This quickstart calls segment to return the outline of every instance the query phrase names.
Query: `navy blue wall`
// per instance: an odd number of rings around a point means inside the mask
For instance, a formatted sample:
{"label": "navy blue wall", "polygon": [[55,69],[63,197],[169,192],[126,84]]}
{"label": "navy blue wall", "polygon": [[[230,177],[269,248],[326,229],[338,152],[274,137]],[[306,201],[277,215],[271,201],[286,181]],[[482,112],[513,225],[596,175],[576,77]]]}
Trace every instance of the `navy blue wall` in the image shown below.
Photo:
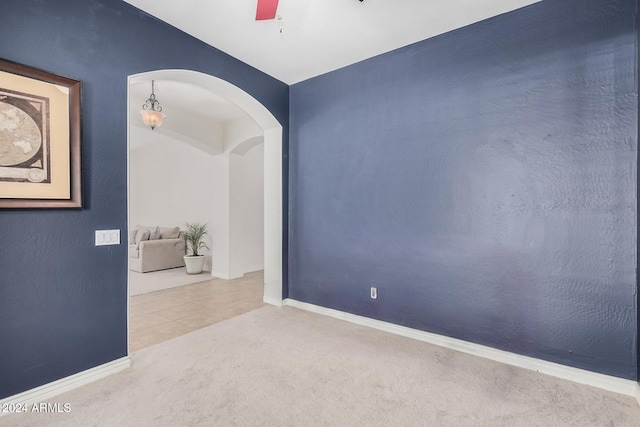
{"label": "navy blue wall", "polygon": [[[291,298],[619,377],[636,379],[636,201],[637,137],[636,2],[623,0],[548,0],[294,85],[290,91],[290,221],[289,294]],[[378,287],[378,300],[369,299],[369,287]]]}
{"label": "navy blue wall", "polygon": [[126,164],[127,152],[126,129],[127,75],[158,69],[190,69],[217,76],[243,89],[265,105],[284,126],[284,135],[288,135],[288,86],[206,45],[118,0],[3,0],[0,6],[0,58],[22,63],[82,81],[82,153],[84,210],[0,210],[0,399],[124,356],[127,352],[126,308],[127,254],[125,245],[97,248],[93,244],[94,229],[119,228],[126,237]]}

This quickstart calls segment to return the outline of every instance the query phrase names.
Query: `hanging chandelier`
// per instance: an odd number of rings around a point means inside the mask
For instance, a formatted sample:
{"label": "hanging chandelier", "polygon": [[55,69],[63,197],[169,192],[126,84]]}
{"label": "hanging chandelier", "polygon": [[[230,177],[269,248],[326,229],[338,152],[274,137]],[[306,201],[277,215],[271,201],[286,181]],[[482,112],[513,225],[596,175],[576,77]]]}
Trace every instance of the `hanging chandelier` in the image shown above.
{"label": "hanging chandelier", "polygon": [[161,126],[163,121],[166,116],[162,111],[162,107],[160,106],[159,102],[156,97],[154,91],[154,80],[152,80],[152,89],[151,93],[149,97],[143,105],[140,111],[144,124],[149,127],[153,130],[157,127]]}

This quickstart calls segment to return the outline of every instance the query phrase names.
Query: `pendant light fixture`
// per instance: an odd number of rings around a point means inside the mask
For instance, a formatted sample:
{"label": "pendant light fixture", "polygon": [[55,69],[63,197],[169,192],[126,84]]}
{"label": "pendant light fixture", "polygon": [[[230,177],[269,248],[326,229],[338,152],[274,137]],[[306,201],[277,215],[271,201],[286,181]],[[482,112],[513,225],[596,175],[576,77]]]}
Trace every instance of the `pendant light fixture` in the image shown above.
{"label": "pendant light fixture", "polygon": [[162,125],[163,119],[167,116],[162,112],[162,108],[159,103],[159,102],[156,98],[154,91],[154,80],[152,80],[152,89],[151,93],[149,97],[143,105],[140,111],[144,124],[152,129],[152,130]]}

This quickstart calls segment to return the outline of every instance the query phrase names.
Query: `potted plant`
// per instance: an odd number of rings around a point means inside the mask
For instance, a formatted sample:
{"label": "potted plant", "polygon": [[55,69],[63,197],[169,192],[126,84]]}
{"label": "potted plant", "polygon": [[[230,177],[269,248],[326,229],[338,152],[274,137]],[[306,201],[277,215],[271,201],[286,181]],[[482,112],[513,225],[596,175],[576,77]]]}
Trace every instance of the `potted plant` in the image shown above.
{"label": "potted plant", "polygon": [[203,270],[205,260],[205,256],[199,253],[199,250],[203,248],[209,248],[203,240],[203,239],[207,232],[207,224],[195,222],[191,223],[186,223],[186,229],[184,233],[185,243],[185,251],[184,260],[187,274],[201,274]]}

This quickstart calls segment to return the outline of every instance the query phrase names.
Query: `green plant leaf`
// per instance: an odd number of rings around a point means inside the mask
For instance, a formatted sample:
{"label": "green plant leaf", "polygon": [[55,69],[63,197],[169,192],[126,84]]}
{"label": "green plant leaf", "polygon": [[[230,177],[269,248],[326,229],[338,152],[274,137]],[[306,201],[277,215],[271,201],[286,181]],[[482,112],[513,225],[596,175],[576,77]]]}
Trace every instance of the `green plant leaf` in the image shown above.
{"label": "green plant leaf", "polygon": [[184,235],[186,245],[187,253],[190,249],[192,255],[199,256],[198,251],[203,248],[209,249],[205,242],[202,240],[207,233],[207,224],[205,223],[191,222],[186,224],[186,229]]}

